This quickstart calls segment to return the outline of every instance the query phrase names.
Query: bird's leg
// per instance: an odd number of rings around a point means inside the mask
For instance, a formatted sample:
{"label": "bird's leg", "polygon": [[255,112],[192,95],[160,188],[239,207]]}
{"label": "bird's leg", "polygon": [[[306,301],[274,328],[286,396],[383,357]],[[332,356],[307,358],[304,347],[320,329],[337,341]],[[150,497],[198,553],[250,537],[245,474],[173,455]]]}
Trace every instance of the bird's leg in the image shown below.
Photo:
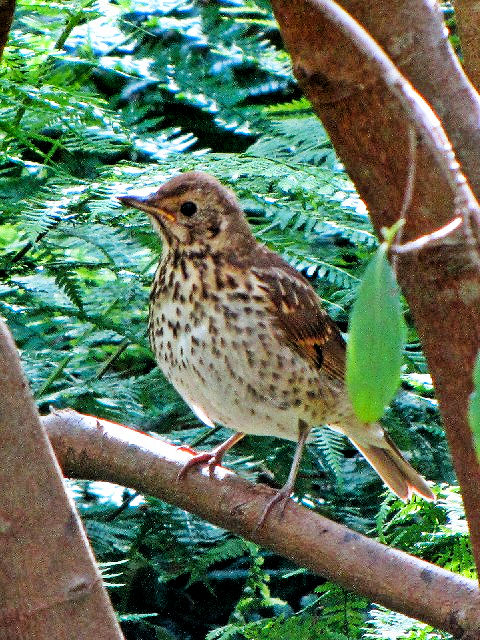
{"label": "bird's leg", "polygon": [[177,479],[180,480],[184,478],[189,469],[200,464],[206,463],[209,469],[209,475],[212,476],[214,471],[215,466],[220,466],[224,455],[230,448],[243,438],[245,434],[241,432],[238,432],[234,434],[224,442],[216,447],[211,452],[196,453],[182,468],[178,474]]}
{"label": "bird's leg", "polygon": [[310,429],[310,428],[303,420],[299,420],[299,436],[288,478],[285,484],[267,504],[257,525],[257,529],[261,528],[270,512],[276,504],[281,503],[280,517],[282,516],[291,495],[293,491],[301,460],[303,451]]}

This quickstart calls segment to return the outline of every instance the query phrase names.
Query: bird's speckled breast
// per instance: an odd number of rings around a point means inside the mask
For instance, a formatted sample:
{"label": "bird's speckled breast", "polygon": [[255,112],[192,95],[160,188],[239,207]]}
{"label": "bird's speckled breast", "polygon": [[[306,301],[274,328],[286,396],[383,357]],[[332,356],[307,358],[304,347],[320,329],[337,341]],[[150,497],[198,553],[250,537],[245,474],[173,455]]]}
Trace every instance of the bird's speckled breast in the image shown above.
{"label": "bird's speckled breast", "polygon": [[276,431],[279,437],[298,440],[298,420],[302,419],[312,426],[326,422],[334,403],[335,389],[329,394],[329,384],[322,372],[281,341],[266,306],[268,302],[256,276],[251,273],[243,273],[231,266],[223,264],[221,270],[213,255],[186,257],[171,252],[160,262],[151,292],[149,326],[150,342],[161,370],[200,418],[208,424],[217,423],[236,430],[259,435],[270,435]]}

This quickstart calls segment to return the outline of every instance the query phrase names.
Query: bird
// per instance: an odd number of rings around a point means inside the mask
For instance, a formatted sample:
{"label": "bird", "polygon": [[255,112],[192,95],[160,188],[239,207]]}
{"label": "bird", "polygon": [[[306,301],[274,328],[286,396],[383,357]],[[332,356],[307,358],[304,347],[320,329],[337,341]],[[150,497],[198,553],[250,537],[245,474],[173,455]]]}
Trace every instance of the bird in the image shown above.
{"label": "bird", "polygon": [[198,171],[188,171],[172,178],[148,196],[126,195],[118,197],[122,204],[145,212],[162,241],[161,257],[151,287],[149,309],[149,338],[158,366],[201,421],[210,426],[220,425],[234,430],[234,434],[210,452],[197,452],[178,474],[180,479],[195,465],[207,464],[211,474],[227,451],[246,434],[284,438],[297,443],[287,481],[266,506],[261,519],[262,523],[276,504],[280,503],[282,513],[292,494],[304,447],[314,426],[326,426],[344,434],[363,455],[394,494],[406,502],[414,493],[429,501],[434,500],[434,494],[424,478],[410,465],[380,423],[364,423],[356,417],[345,384],[346,343],[337,325],[326,312],[309,281],[276,253],[257,241],[234,193],[211,175]]}

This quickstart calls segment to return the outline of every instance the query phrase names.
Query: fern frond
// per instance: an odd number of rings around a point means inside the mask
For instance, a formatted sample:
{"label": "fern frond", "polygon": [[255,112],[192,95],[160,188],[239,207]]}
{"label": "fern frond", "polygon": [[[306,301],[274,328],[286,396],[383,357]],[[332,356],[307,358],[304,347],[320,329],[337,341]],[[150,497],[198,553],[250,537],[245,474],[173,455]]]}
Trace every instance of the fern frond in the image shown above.
{"label": "fern frond", "polygon": [[241,557],[247,552],[248,548],[245,542],[239,538],[232,538],[224,541],[202,554],[195,564],[195,568],[191,573],[188,585],[201,580],[205,581],[208,569],[215,563],[233,559]]}
{"label": "fern frond", "polygon": [[343,453],[345,446],[345,437],[337,432],[327,428],[314,429],[313,436],[313,444],[320,450],[322,458],[335,477],[340,486],[342,482],[342,471]]}
{"label": "fern frond", "polygon": [[53,276],[56,283],[65,293],[73,304],[82,312],[84,310],[80,284],[79,283],[77,273],[72,269],[66,268],[66,265],[61,263],[50,263],[46,271]]}

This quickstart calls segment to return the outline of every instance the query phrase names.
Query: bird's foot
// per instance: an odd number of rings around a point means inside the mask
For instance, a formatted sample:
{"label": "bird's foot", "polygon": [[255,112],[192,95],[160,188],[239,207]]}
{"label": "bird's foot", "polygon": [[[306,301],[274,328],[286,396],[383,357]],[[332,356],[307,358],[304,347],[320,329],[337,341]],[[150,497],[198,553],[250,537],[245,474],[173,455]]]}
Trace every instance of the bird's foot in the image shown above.
{"label": "bird's foot", "polygon": [[177,480],[182,480],[190,469],[199,465],[206,464],[208,468],[210,476],[213,476],[215,467],[221,465],[222,457],[219,453],[215,451],[209,452],[195,453],[191,459],[186,463],[178,473]]}
{"label": "bird's foot", "polygon": [[182,446],[181,448],[193,453],[193,457],[184,465],[178,474],[177,480],[184,478],[189,469],[195,466],[206,463],[208,467],[210,476],[213,476],[215,467],[221,465],[223,457],[228,450],[237,442],[244,437],[244,433],[238,432],[216,447],[211,452],[196,453],[191,448]]}
{"label": "bird's foot", "polygon": [[278,491],[270,500],[265,507],[261,516],[257,524],[256,529],[260,529],[262,527],[273,508],[278,504],[280,504],[279,519],[283,516],[283,514],[292,494],[293,488],[287,484]]}

